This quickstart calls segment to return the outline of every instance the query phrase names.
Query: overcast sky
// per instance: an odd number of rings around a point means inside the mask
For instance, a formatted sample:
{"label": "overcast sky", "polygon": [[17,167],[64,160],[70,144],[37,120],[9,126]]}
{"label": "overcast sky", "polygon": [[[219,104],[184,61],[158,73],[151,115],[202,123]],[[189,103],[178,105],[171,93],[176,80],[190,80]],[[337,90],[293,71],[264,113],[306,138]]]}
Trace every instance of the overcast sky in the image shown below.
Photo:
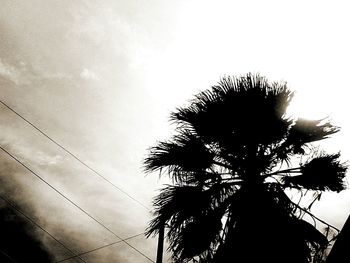
{"label": "overcast sky", "polygon": [[[286,81],[291,89],[297,92],[290,110],[292,114],[312,118],[330,116],[334,124],[343,129],[323,146],[331,152],[341,151],[344,161],[349,160],[350,122],[347,116],[349,109],[349,85],[350,41],[348,31],[350,20],[347,1],[261,1],[257,0],[227,1],[180,0],[176,1],[152,0],[74,0],[1,0],[0,13],[0,99],[14,109],[116,185],[147,206],[163,182],[155,175],[145,177],[141,167],[147,148],[170,135],[173,128],[168,121],[169,113],[190,99],[194,94],[215,84],[225,75],[238,75],[250,72],[258,72],[272,81]],[[119,238],[126,238],[142,232],[151,216],[145,208],[94,174],[5,107],[0,105],[0,144],[76,203],[118,234]],[[5,193],[25,211],[76,253],[83,252],[114,242],[118,239],[50,189],[5,153],[0,152],[1,193]],[[350,195],[348,189],[340,194],[326,194],[315,208],[318,215],[336,226],[341,227],[349,213]],[[83,256],[89,262],[150,262],[134,250],[122,242]],[[155,257],[155,242],[140,237],[129,240],[131,244],[151,258]],[[54,248],[57,261],[70,255],[42,233],[48,247]]]}

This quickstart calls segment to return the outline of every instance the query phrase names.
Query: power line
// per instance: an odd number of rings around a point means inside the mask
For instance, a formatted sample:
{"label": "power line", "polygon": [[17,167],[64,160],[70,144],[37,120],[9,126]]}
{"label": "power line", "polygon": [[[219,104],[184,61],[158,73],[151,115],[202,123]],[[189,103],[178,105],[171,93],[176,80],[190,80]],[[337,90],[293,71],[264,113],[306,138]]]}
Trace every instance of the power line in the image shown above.
{"label": "power line", "polygon": [[52,185],[49,183],[38,174],[21,161],[15,156],[9,152],[1,146],[0,147],[1,151],[2,150],[6,153],[17,162],[39,179],[57,193],[67,201],[77,208],[78,209],[83,213],[101,226],[116,237],[122,240],[122,242],[123,242],[143,256],[149,260],[149,261],[154,262],[153,260],[136,248],[130,244],[126,241],[125,240],[123,241],[122,238],[101,222],[91,215],[77,204],[67,197]]}
{"label": "power line", "polygon": [[145,205],[141,202],[139,201],[127,192],[116,185],[111,181],[83,161],[76,155],[74,154],[65,147],[52,138],[35,125],[12,108],[0,99],[0,103],[4,105],[5,107],[31,126],[41,134],[57,146],[63,150],[71,156],[81,164],[87,168],[95,174],[111,185],[116,189],[121,192],[140,205],[149,211],[151,209]]}
{"label": "power line", "polygon": [[15,263],[17,263],[17,261],[16,261],[10,256],[5,252],[4,251],[0,249],[0,253],[5,256],[9,261],[10,259],[10,262]]}
{"label": "power line", "polygon": [[0,198],[4,201],[14,210],[18,213],[25,217],[26,219],[44,232],[48,235],[58,243],[72,254],[74,255],[73,258],[77,257],[82,261],[86,263],[87,263],[85,260],[80,257],[81,256],[75,253],[69,248],[56,238],[49,232],[33,220],[31,218],[18,208],[17,209],[16,205],[7,198],[0,194]]}
{"label": "power line", "polygon": [[[75,253],[69,248],[56,238],[49,232],[37,223],[21,210],[17,208],[15,204],[6,197],[0,194],[0,199],[1,199],[7,203],[10,207],[25,218],[34,225],[40,229],[48,235],[63,247],[70,252],[70,253],[74,255],[55,262],[58,263],[63,262],[74,258],[78,258],[82,261],[86,263],[86,262],[81,256],[97,251],[116,244],[144,235],[144,232],[125,238],[96,248],[80,253]],[[9,255],[4,252],[4,251],[0,250],[1,255],[2,254],[11,260],[11,262],[16,262]]]}
{"label": "power line", "polygon": [[141,235],[144,235],[144,232],[133,236],[131,236],[122,240],[120,240],[110,243],[106,245],[101,246],[91,250],[83,252],[84,253],[79,253],[78,255],[69,257],[55,262],[58,263],[63,262],[74,258],[78,256],[80,256],[103,249],[110,246],[132,239]]}

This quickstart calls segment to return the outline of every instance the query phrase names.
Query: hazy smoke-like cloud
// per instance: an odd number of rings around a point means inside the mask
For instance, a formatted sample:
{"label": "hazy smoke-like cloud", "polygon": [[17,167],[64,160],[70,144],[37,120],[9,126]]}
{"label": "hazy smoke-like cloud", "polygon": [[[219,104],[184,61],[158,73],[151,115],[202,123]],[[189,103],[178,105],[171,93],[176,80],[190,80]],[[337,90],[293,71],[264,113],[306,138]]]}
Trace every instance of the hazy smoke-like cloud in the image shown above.
{"label": "hazy smoke-like cloud", "polygon": [[85,80],[98,80],[99,78],[94,72],[86,68],[85,67],[81,73],[80,72],[80,77]]}
{"label": "hazy smoke-like cloud", "polygon": [[[21,197],[21,188],[16,179],[15,174],[18,173],[18,168],[15,163],[10,163],[1,158],[0,161],[0,234],[0,262],[15,262],[19,263],[23,262],[54,262],[54,258],[47,246],[43,242],[45,235],[45,233],[28,219],[25,214],[23,214],[22,209],[27,211],[27,213],[33,214],[34,210],[29,202],[27,202],[26,197]],[[11,200],[11,196],[18,196],[21,201],[16,204]]]}
{"label": "hazy smoke-like cloud", "polygon": [[1,57],[0,60],[0,77],[6,78],[7,79],[15,83],[16,84],[18,84],[19,80],[19,73],[15,67],[9,65],[2,61]]}
{"label": "hazy smoke-like cloud", "polygon": [[53,257],[44,245],[40,236],[36,228],[22,216],[19,214],[7,204],[0,198],[0,249],[2,253],[0,253],[0,262],[17,262],[19,263],[23,262],[54,262]]}

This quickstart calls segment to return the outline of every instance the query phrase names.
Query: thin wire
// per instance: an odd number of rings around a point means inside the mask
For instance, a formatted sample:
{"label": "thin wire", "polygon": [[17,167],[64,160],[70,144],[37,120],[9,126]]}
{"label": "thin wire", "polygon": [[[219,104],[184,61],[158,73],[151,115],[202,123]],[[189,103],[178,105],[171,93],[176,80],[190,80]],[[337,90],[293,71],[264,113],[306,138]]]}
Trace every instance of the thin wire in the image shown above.
{"label": "thin wire", "polygon": [[17,261],[16,261],[10,256],[5,252],[4,251],[0,249],[0,253],[3,255],[12,262],[15,263],[17,263]]}
{"label": "thin wire", "polygon": [[12,209],[16,211],[23,216],[29,221],[44,232],[52,238],[72,254],[74,255],[74,258],[77,257],[82,261],[86,263],[88,263],[83,259],[76,253],[75,253],[69,248],[56,238],[49,232],[33,220],[22,211],[18,208],[17,208],[13,202],[12,202],[7,198],[0,194],[0,198],[8,204]]}
{"label": "thin wire", "polygon": [[[22,162],[15,156],[9,152],[1,146],[0,147],[1,151],[2,150],[6,153],[25,168],[38,178],[44,183],[57,193],[67,201],[70,203],[98,224],[109,232],[118,238],[122,240],[123,239],[101,222],[91,215],[86,211],[70,199],[49,183],[39,175]],[[140,254],[142,255],[149,260],[149,261],[154,262],[153,260],[136,248],[130,244],[126,241],[122,241],[125,243]]]}
{"label": "thin wire", "polygon": [[91,250],[83,252],[84,253],[79,253],[78,255],[69,257],[55,262],[58,263],[63,262],[74,258],[78,256],[81,256],[89,253],[94,252],[113,245],[132,239],[141,235],[144,235],[144,232],[133,236],[131,236],[122,240],[119,240],[106,245],[101,246]]}
{"label": "thin wire", "polygon": [[[122,240],[119,240],[99,247],[80,253],[79,254],[75,253],[50,233],[33,220],[31,218],[18,208],[17,209],[16,205],[7,198],[0,194],[0,198],[4,201],[14,210],[23,216],[30,222],[47,234],[67,250],[74,255],[67,258],[57,261],[55,262],[58,263],[63,262],[77,257],[81,260],[86,263],[86,262],[81,256],[101,249],[129,240],[139,236],[144,235],[144,232],[131,236]],[[0,250],[0,254],[1,253],[7,257],[13,262],[15,262],[9,255],[4,252],[4,251]]]}
{"label": "thin wire", "polygon": [[1,100],[0,101],[1,105],[2,104],[9,110],[15,114],[35,129],[45,137],[49,140],[67,153],[71,156],[81,164],[87,168],[95,174],[111,185],[116,189],[121,192],[140,205],[149,211],[151,209],[145,205],[132,196],[127,192],[116,185],[100,173],[87,164],[74,154],[65,147],[52,138],[35,125],[12,108]]}

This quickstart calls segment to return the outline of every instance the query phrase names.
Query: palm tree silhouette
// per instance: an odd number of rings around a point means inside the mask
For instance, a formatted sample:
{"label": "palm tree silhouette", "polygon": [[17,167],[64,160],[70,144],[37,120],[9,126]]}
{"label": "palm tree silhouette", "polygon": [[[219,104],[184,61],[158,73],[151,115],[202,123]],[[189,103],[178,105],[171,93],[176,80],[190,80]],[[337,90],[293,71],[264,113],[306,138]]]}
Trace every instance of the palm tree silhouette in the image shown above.
{"label": "palm tree silhouette", "polygon": [[312,214],[297,202],[292,201],[286,193],[290,189],[314,191],[315,200],[319,199],[322,192],[327,190],[339,192],[345,188],[343,180],[347,169],[346,165],[339,160],[340,154],[328,154],[318,149],[313,143],[328,137],[340,130],[325,119],[315,120],[294,119],[286,115],[286,109],[294,95],[284,83],[270,83],[263,76],[250,74],[239,77],[226,77],[210,90],[199,93],[186,107],[179,108],[171,114],[171,119],[176,125],[176,133],[171,140],[160,142],[149,150],[149,154],[144,163],[145,171],[150,172],[158,171],[167,173],[173,181],[173,185],[167,185],[154,200],[155,218],[151,221],[147,231],[148,236],[157,234],[165,224],[167,228],[167,237],[174,262],[298,262],[311,262],[314,255],[328,244],[328,239],[310,223],[301,218],[305,213]]}

